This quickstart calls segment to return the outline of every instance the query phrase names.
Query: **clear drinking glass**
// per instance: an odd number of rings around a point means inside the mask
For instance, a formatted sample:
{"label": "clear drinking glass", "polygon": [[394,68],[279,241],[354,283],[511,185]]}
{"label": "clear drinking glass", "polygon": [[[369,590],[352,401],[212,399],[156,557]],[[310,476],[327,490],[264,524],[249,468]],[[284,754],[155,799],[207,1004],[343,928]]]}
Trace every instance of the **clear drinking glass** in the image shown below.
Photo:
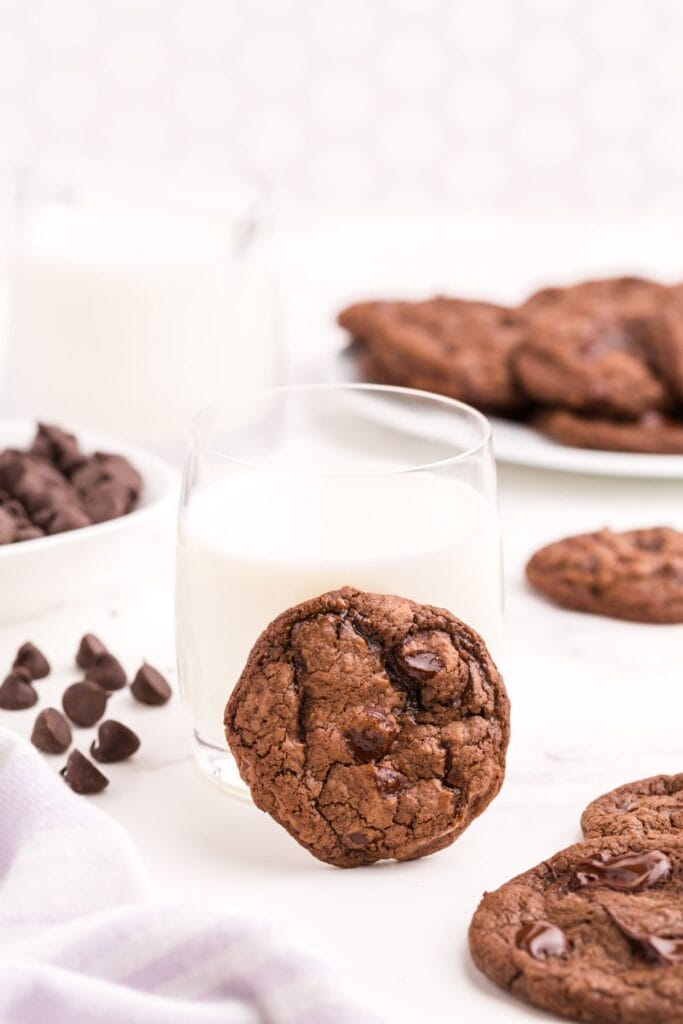
{"label": "clear drinking glass", "polygon": [[409,389],[357,384],[282,387],[236,397],[211,405],[194,420],[181,503],[177,569],[177,636],[181,689],[191,717],[195,757],[206,776],[240,794],[245,792],[223,735],[223,709],[259,634],[279,613],[304,600],[347,584],[371,592],[394,594],[448,609],[483,634],[495,658],[500,652],[502,625],[502,573],[495,472],[488,421],[480,413],[456,400]]}
{"label": "clear drinking glass", "polygon": [[153,443],[184,443],[195,411],[225,394],[279,384],[278,313],[264,193],[253,176],[234,172],[208,173],[186,164],[131,165],[94,159],[38,163],[21,171],[15,178],[9,269],[6,366],[0,382],[3,412],[87,426]]}

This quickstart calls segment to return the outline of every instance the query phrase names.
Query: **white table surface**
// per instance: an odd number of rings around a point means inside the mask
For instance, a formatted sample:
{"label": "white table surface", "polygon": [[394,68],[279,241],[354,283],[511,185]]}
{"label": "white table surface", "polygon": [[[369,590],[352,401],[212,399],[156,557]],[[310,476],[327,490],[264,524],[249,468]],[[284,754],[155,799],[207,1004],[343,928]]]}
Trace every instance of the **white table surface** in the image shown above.
{"label": "white table surface", "polygon": [[[608,788],[652,773],[683,771],[681,732],[683,627],[630,624],[558,610],[530,592],[523,582],[524,561],[538,545],[556,537],[608,524],[616,528],[667,523],[683,528],[683,482],[591,478],[501,466],[499,476],[507,581],[507,639],[502,666],[513,706],[512,738],[506,784],[495,802],[450,849],[422,861],[343,871],[316,862],[264,814],[227,796],[201,778],[188,758],[185,719],[177,696],[163,709],[143,708],[126,693],[114,696],[109,711],[140,732],[142,751],[129,763],[109,766],[110,788],[94,800],[128,829],[162,894],[267,915],[334,965],[342,981],[382,1009],[397,1024],[468,1022],[486,1024],[543,1019],[542,1015],[499,992],[472,968],[466,950],[467,927],[480,895],[579,838],[578,816],[587,802]],[[38,683],[43,703],[58,703],[63,686],[79,677],[72,658],[83,631],[100,634],[132,674],[144,657],[174,678],[173,607],[173,538],[171,529],[149,548],[147,563],[122,567],[127,593],[89,607],[69,606],[31,621],[0,626],[0,665],[9,665],[18,644],[29,638],[45,650],[55,669],[51,679]],[[0,713],[0,722],[28,736],[36,711]],[[91,732],[78,730],[77,739],[83,750]]]}

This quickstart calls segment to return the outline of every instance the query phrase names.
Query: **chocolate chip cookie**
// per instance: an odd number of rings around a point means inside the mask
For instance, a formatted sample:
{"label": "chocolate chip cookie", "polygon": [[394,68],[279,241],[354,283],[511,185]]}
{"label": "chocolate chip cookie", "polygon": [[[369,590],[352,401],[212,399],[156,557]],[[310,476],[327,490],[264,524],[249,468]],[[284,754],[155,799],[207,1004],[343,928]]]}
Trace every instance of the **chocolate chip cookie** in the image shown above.
{"label": "chocolate chip cookie", "polygon": [[584,811],[581,820],[584,837],[591,838],[608,835],[634,835],[650,837],[663,834],[678,835],[683,841],[683,774],[673,775],[661,775],[623,785],[597,798]]}
{"label": "chocolate chip cookie", "polygon": [[407,860],[433,853],[451,844],[496,795],[502,785],[509,732],[509,706],[504,684],[480,636],[448,612],[397,597],[366,593],[347,587],[302,603],[279,616],[260,636],[225,710],[226,737],[255,802],[317,858],[345,868],[387,859]]}
{"label": "chocolate chip cookie", "polygon": [[595,415],[636,417],[649,410],[665,408],[670,401],[666,386],[653,370],[646,342],[646,331],[641,321],[620,319],[566,310],[562,316],[538,315],[530,321],[522,344],[517,346],[511,358],[512,366],[524,392],[537,403]]}
{"label": "chocolate chip cookie", "polygon": [[661,376],[667,381],[678,403],[683,402],[683,285],[671,289],[669,296],[649,325],[649,347],[652,359]]}
{"label": "chocolate chip cookie", "polygon": [[655,411],[649,411],[634,420],[610,419],[587,416],[563,410],[550,410],[537,414],[532,420],[533,425],[542,433],[561,444],[590,449],[659,454],[683,454],[683,420],[678,420]]}
{"label": "chocolate chip cookie", "polygon": [[683,1024],[683,842],[663,835],[654,840],[631,835],[599,838],[570,847],[483,897],[468,933],[473,961],[491,980],[515,996],[564,1017],[599,1024]]}
{"label": "chocolate chip cookie", "polygon": [[667,527],[655,527],[617,533],[607,529],[592,533],[574,536],[550,544],[535,553],[526,566],[527,580],[542,594],[565,608],[639,622],[668,623],[683,623],[683,533]]}
{"label": "chocolate chip cookie", "polygon": [[364,375],[379,382],[435,391],[488,410],[516,413],[527,404],[511,372],[510,357],[522,337],[523,324],[511,309],[491,303],[440,297],[420,302],[364,302],[348,307],[339,316],[338,321],[359,344],[359,358]]}
{"label": "chocolate chip cookie", "polygon": [[525,313],[551,312],[561,316],[564,309],[603,314],[607,313],[628,319],[644,319],[653,316],[667,297],[669,289],[659,282],[636,276],[622,276],[618,277],[583,281],[570,285],[543,288],[531,295],[521,307]]}

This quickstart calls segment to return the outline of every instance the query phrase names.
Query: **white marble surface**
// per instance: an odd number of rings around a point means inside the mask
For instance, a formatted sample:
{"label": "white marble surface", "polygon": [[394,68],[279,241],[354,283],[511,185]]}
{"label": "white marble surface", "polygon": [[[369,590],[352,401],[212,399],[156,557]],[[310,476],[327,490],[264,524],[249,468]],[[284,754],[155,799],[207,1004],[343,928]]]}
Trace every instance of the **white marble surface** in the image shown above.
{"label": "white marble surface", "polygon": [[[471,968],[466,951],[467,926],[480,895],[579,837],[578,820],[585,803],[607,788],[651,773],[683,771],[681,733],[683,627],[628,624],[558,610],[532,594],[523,583],[524,560],[542,542],[586,529],[669,523],[683,529],[683,481],[606,479],[501,466],[499,478],[507,573],[507,643],[502,665],[514,709],[507,781],[498,799],[451,849],[419,862],[343,871],[318,863],[254,806],[234,801],[201,779],[187,756],[186,723],[177,695],[165,709],[142,708],[125,693],[113,697],[109,711],[139,730],[144,746],[132,762],[110,767],[111,786],[97,801],[129,830],[162,893],[267,915],[333,963],[345,982],[378,1005],[395,1024],[470,1022],[493,1024],[541,1019],[542,1015],[504,996]],[[335,371],[321,369],[320,357],[339,340],[329,328],[334,308],[362,293],[430,292],[459,281],[465,291],[512,297],[543,279],[621,266],[639,269],[643,251],[654,255],[652,269],[681,277],[679,233],[665,223],[635,234],[621,224],[600,230],[573,222],[561,228],[546,223],[540,233],[529,224],[476,230],[476,246],[443,223],[419,226],[408,246],[401,231],[380,224],[358,241],[359,225],[346,222],[301,234],[287,252],[287,313],[290,345],[297,345],[302,356],[292,376],[329,378]],[[57,702],[64,685],[77,677],[72,660],[79,636],[89,630],[100,634],[133,673],[143,658],[173,675],[172,524],[149,549],[146,562],[121,566],[123,593],[93,605],[71,606],[28,623],[0,626],[0,667],[9,664],[19,643],[29,638],[44,648],[56,667],[52,679],[38,684],[44,702]],[[35,712],[0,713],[0,722],[28,735]],[[495,278],[501,288],[483,288]],[[91,736],[78,732],[79,746]]]}
{"label": "white marble surface", "polygon": [[[144,746],[133,762],[110,767],[111,786],[97,802],[126,826],[163,893],[268,915],[334,963],[349,985],[368,996],[395,1022],[475,1020],[483,1024],[536,1019],[535,1012],[506,998],[473,971],[466,953],[466,928],[480,894],[578,838],[578,817],[585,803],[604,789],[646,774],[681,770],[680,720],[683,707],[680,680],[683,627],[634,625],[556,610],[526,590],[522,576],[524,560],[537,544],[566,532],[608,524],[621,526],[670,521],[683,528],[683,483],[594,479],[502,467],[500,474],[501,509],[505,533],[507,578],[507,645],[503,665],[513,707],[513,734],[507,779],[500,797],[450,850],[416,863],[342,871],[317,863],[253,805],[236,802],[202,780],[187,757],[184,718],[177,696],[165,709],[142,708],[125,693],[113,696],[109,711],[139,730]],[[132,673],[143,658],[173,674],[172,580],[172,530],[150,549],[147,564],[125,567],[126,593],[95,606],[73,606],[32,621],[0,627],[0,661],[8,665],[17,645],[28,637],[45,649],[55,668],[52,678],[38,684],[43,703],[57,702],[63,686],[77,677],[72,658],[80,634],[89,629],[103,636]],[[35,712],[0,713],[0,722],[28,735]],[[79,746],[89,742],[89,731],[77,731]]]}

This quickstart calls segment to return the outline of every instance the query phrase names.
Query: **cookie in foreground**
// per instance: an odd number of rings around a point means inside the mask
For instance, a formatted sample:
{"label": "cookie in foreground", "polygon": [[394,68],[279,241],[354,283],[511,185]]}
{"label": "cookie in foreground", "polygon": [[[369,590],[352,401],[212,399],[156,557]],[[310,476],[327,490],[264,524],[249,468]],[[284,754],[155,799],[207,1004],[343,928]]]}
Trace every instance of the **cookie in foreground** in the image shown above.
{"label": "cookie in foreground", "polygon": [[526,566],[526,576],[531,585],[550,600],[565,608],[631,621],[658,623],[683,623],[683,533],[668,527],[653,527],[618,533],[605,528],[597,532],[573,536],[547,545],[533,555]]}
{"label": "cookie in foreground", "polygon": [[354,867],[385,859],[410,860],[448,847],[497,794],[503,781],[509,732],[509,705],[504,684],[480,636],[448,612],[401,598],[362,592],[347,586],[288,609],[266,628],[254,647],[225,711],[226,735],[241,774],[259,808],[267,812],[316,858],[337,866]]}
{"label": "cookie in foreground", "polygon": [[670,836],[653,839],[631,836],[612,836],[574,845],[484,896],[474,916],[469,933],[470,950],[476,966],[496,984],[521,999],[572,1020],[602,1024],[683,1024],[683,842]]}

